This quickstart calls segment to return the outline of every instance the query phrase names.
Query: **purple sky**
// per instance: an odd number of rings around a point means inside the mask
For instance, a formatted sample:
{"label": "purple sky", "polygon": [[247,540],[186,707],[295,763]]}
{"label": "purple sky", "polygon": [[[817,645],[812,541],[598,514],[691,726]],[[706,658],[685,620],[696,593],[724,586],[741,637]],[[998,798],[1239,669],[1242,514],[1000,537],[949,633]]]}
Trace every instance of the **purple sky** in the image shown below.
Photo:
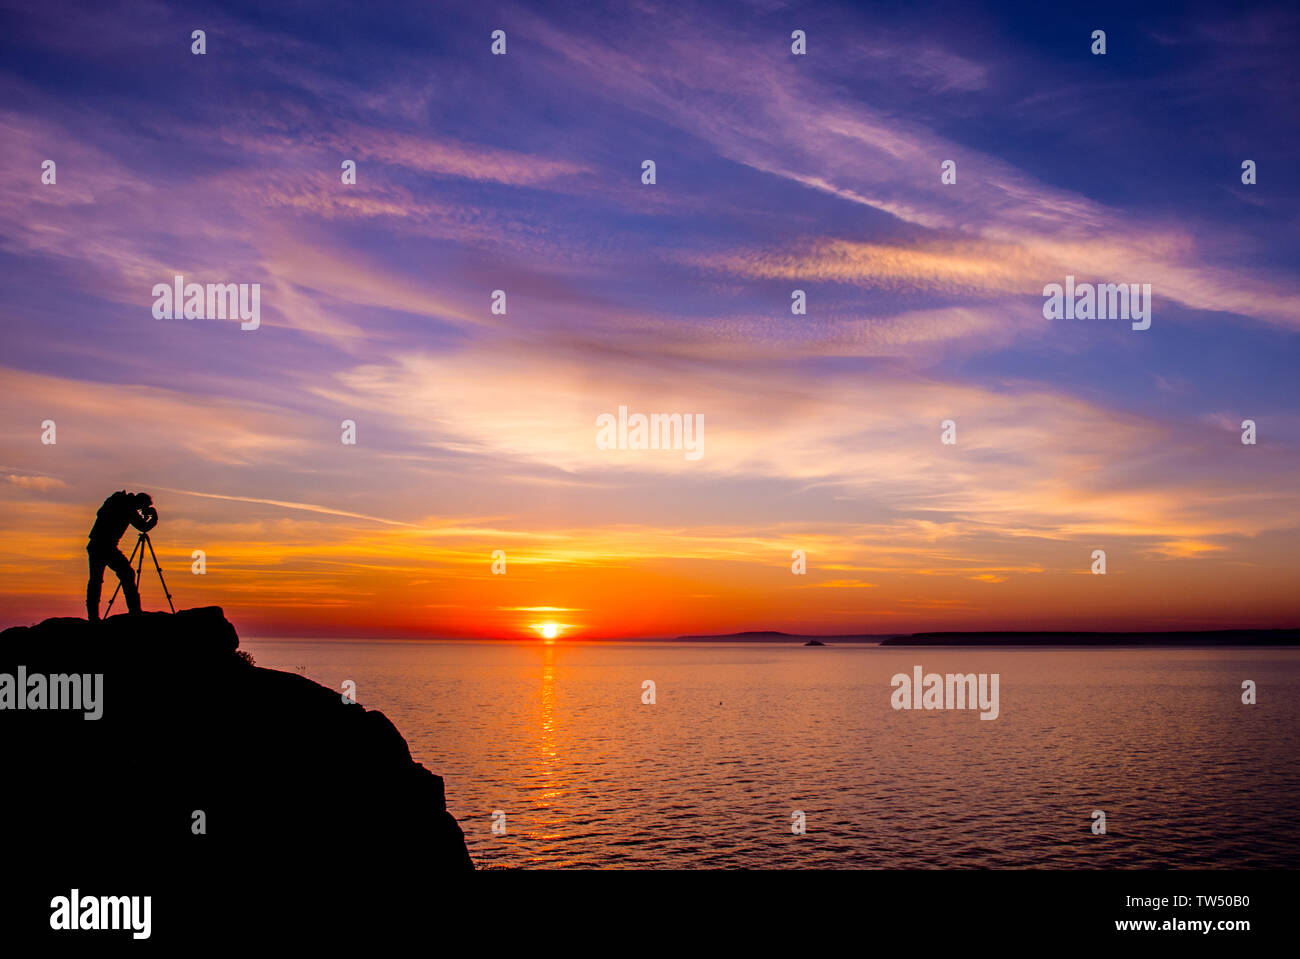
{"label": "purple sky", "polygon": [[[165,520],[156,537],[188,606],[217,601],[263,630],[511,635],[549,617],[578,635],[652,635],[751,628],[893,631],[929,628],[1295,625],[1300,323],[1297,67],[1300,15],[1284,6],[1133,11],[1131,5],[873,6],[676,3],[605,6],[234,4],[46,4],[3,9],[0,285],[4,306],[2,624],[77,611],[90,515],[113,488],[151,489]],[[262,328],[246,333],[232,320],[154,320],[152,287],[179,274],[197,282],[261,284]],[[1123,319],[1044,320],[1042,288],[1065,279],[1152,285],[1152,328],[1134,332]],[[703,415],[704,455],[597,448],[595,417],[618,409]],[[194,548],[213,557],[202,580],[185,572]],[[493,579],[488,556],[501,548],[515,563]],[[1089,574],[1094,548],[1108,551],[1107,579]],[[355,448],[338,442],[343,418],[359,424]],[[791,576],[791,552],[808,552],[808,575]],[[507,31],[507,55],[490,54],[492,30]],[[790,53],[793,29],[807,31],[807,56]],[[807,316],[790,314],[793,289],[807,292]],[[206,55],[191,54],[191,30],[206,30]],[[1258,445],[1240,443],[1245,418],[1257,422]],[[1106,30],[1107,54],[1089,53],[1094,29]],[[939,443],[945,419],[957,422],[957,445]],[[488,309],[495,289],[507,291],[506,316]],[[41,444],[43,420],[57,421],[57,444]],[[1258,184],[1242,184],[1242,161],[1256,161]],[[940,183],[942,161],[956,161],[957,183]],[[357,162],[357,184],[340,183],[345,159]],[[57,183],[40,183],[45,159],[57,162]]]}

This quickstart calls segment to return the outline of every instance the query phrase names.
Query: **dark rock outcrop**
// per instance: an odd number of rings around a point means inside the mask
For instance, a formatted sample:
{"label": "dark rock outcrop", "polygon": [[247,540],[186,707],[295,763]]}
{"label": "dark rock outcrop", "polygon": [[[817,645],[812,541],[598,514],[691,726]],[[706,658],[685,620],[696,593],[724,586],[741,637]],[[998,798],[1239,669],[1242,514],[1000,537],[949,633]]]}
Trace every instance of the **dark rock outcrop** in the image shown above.
{"label": "dark rock outcrop", "polygon": [[[461,829],[446,809],[442,779],[412,760],[404,738],[382,713],[344,702],[339,693],[296,675],[255,667],[237,654],[238,636],[218,607],[177,612],[116,616],[95,625],[79,619],[56,619],[0,632],[0,674],[102,674],[102,718],[88,721],[80,711],[0,709],[0,762],[4,771],[3,824],[7,846],[34,863],[56,864],[70,883],[128,872],[153,885],[203,874],[298,888],[316,881],[411,884],[411,877],[472,870]],[[207,834],[195,834],[196,810],[203,813]]]}

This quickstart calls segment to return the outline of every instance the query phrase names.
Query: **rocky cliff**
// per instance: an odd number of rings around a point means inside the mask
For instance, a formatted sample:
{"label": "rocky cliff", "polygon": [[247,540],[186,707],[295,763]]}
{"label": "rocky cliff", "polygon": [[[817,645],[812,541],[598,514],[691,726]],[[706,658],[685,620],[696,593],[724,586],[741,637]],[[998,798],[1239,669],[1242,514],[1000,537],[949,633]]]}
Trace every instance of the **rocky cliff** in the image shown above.
{"label": "rocky cliff", "polygon": [[299,892],[325,877],[369,888],[473,869],[459,825],[446,809],[442,779],[412,760],[405,739],[381,712],[343,701],[341,694],[299,676],[253,666],[237,653],[239,638],[219,607],[115,617],[95,625],[79,619],[56,619],[0,632],[0,737],[5,845],[52,880],[54,887],[120,881],[159,887],[202,877],[208,882],[272,885]]}

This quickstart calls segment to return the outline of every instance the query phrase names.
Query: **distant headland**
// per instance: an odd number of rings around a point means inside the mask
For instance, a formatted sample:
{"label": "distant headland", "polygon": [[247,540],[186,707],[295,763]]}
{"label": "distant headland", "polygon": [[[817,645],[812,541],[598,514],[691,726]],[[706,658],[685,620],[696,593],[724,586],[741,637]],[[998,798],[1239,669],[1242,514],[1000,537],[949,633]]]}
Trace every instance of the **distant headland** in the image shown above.
{"label": "distant headland", "polygon": [[811,645],[856,644],[906,647],[911,646],[974,646],[1177,647],[1300,646],[1300,628],[1292,629],[1239,629],[1188,631],[1125,631],[1111,632],[1089,631],[970,631],[926,632],[910,634],[850,634],[832,635],[791,633],[770,630],[711,635],[684,635],[675,638],[681,642],[781,643]]}

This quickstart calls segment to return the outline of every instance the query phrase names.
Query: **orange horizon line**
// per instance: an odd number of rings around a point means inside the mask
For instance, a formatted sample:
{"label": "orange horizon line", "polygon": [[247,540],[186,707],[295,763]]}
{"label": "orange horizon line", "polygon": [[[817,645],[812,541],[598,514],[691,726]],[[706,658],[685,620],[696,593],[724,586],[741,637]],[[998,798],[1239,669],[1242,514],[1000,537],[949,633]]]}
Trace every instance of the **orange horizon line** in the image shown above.
{"label": "orange horizon line", "polygon": [[386,631],[364,635],[334,632],[250,633],[242,639],[345,641],[494,641],[538,643],[585,642],[656,641],[728,639],[748,635],[776,635],[802,639],[867,639],[940,634],[963,635],[994,634],[1063,634],[1127,635],[1190,634],[1229,632],[1300,632],[1300,625],[1266,626],[1216,626],[1181,628],[1019,628],[924,629],[887,632],[807,632],[782,629],[750,629],[708,633],[639,634],[635,633],[562,635],[549,639],[535,634],[534,630],[505,633],[445,633]]}

